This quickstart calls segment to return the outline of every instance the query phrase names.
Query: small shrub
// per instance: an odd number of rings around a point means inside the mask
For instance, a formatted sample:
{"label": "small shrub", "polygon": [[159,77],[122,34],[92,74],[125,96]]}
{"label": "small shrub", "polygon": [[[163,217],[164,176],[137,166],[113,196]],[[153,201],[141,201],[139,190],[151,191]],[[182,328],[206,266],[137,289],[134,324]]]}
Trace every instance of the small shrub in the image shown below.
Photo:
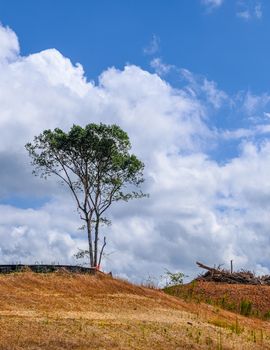
{"label": "small shrub", "polygon": [[220,329],[218,336],[217,350],[223,350],[222,339],[222,334]]}
{"label": "small shrub", "polygon": [[210,320],[209,323],[217,327],[224,328],[229,328],[230,326],[227,322],[221,319],[212,319],[214,320]]}
{"label": "small shrub", "polygon": [[149,275],[148,276],[148,277],[140,284],[144,287],[152,289],[159,289],[159,281],[156,277]]}
{"label": "small shrub", "polygon": [[264,319],[266,320],[270,320],[270,311],[267,311],[263,316]]}
{"label": "small shrub", "polygon": [[239,335],[242,331],[243,333],[243,329],[244,328],[240,327],[239,322],[237,316],[236,319],[235,324],[232,324],[230,327],[231,331],[236,334]]}
{"label": "small shrub", "polygon": [[246,316],[250,316],[252,313],[252,303],[250,301],[246,300],[242,300],[240,303],[240,314]]}
{"label": "small shrub", "polygon": [[165,279],[165,283],[166,287],[169,287],[178,285],[182,285],[184,277],[188,277],[184,274],[185,273],[179,272],[174,273],[168,270],[166,270],[166,272],[164,276],[163,276]]}
{"label": "small shrub", "polygon": [[235,311],[237,310],[237,306],[235,302],[234,301],[230,301],[227,295],[225,293],[224,296],[220,299],[217,301],[217,303],[221,308],[226,309],[230,311]]}
{"label": "small shrub", "polygon": [[228,329],[232,331],[232,333],[234,333],[238,335],[242,332],[243,332],[243,328],[241,326],[240,328],[239,322],[237,317],[235,323],[229,323],[226,321],[217,318],[217,319],[210,320],[209,323],[217,327],[222,328]]}
{"label": "small shrub", "polygon": [[189,290],[188,291],[188,297],[191,299],[193,297],[194,293],[194,291],[197,285],[197,281],[193,280],[191,283],[191,286]]}

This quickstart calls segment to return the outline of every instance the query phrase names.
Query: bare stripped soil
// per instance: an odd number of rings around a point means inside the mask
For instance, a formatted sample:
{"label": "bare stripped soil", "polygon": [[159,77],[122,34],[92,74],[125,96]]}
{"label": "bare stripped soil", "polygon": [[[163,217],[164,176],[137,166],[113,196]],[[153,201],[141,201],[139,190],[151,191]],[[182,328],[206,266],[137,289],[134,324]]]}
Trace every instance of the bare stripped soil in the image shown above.
{"label": "bare stripped soil", "polygon": [[197,281],[189,284],[171,287],[166,290],[167,293],[181,298],[185,300],[192,300],[196,302],[203,302],[219,306],[225,309],[251,316],[261,318],[266,320],[270,320],[270,286],[256,285],[233,284],[219,283],[201,281]]}
{"label": "bare stripped soil", "polygon": [[166,295],[164,292],[133,285],[123,281],[104,276],[95,276],[65,273],[37,274],[30,272],[25,272],[0,276],[0,349],[4,350],[73,349],[83,350],[106,349],[157,349],[161,350],[200,349],[270,349],[270,324],[262,320],[244,317],[221,309],[214,306],[201,303],[187,302],[176,297]]}

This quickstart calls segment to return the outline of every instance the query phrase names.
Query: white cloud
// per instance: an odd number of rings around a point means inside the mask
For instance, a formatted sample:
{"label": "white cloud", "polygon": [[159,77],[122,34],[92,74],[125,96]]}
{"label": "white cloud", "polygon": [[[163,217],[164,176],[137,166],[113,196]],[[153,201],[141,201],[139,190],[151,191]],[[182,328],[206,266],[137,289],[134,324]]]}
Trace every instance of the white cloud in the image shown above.
{"label": "white cloud", "polygon": [[254,11],[255,17],[257,17],[259,20],[262,16],[262,7],[261,3],[259,3],[255,5]]}
{"label": "white cloud", "polygon": [[270,133],[270,125],[268,124],[260,124],[262,125],[257,125],[252,128],[241,128],[233,130],[225,130],[220,133],[219,136],[224,138],[226,140],[253,138],[257,136],[266,135]]}
{"label": "white cloud", "polygon": [[245,10],[237,12],[237,16],[246,20],[249,20],[251,18],[251,14],[250,14],[249,10]]}
{"label": "white cloud", "polygon": [[247,93],[239,93],[236,99],[238,104],[239,104],[240,101],[240,107],[242,111],[249,119],[251,121],[256,124],[257,123],[262,123],[267,122],[268,124],[269,119],[266,112],[269,108],[270,100],[270,95],[267,93],[263,93],[260,95],[256,95],[249,91],[245,92]]}
{"label": "white cloud", "polygon": [[[237,0],[236,3],[237,10],[236,12],[236,16],[245,20],[248,21],[252,19],[261,19],[263,15],[262,4],[262,2],[257,0]],[[216,9],[222,6],[225,1],[223,0],[201,0],[201,2],[209,11],[210,12],[215,9]]]}
{"label": "white cloud", "polygon": [[151,60],[150,65],[155,71],[158,75],[162,76],[166,75],[174,68],[176,68],[173,65],[167,64],[163,62],[161,58],[153,58],[155,59]]}
{"label": "white cloud", "polygon": [[248,21],[252,19],[261,19],[263,14],[262,9],[262,5],[260,1],[252,0],[238,0],[237,5],[238,9],[236,13],[237,16],[243,19]]}
{"label": "white cloud", "polygon": [[10,29],[11,28],[1,26],[1,22],[0,24],[0,61],[7,60],[14,60],[17,56],[19,53],[19,46],[16,34]]}
{"label": "white cloud", "polygon": [[220,108],[222,105],[228,98],[227,94],[225,92],[218,89],[216,83],[212,81],[207,81],[209,80],[205,79],[204,80],[202,88],[202,91],[204,91],[206,95],[209,102],[216,108]]}
{"label": "white cloud", "polygon": [[160,38],[156,35],[154,34],[151,39],[150,43],[145,47],[144,46],[143,52],[148,55],[152,55],[157,53],[159,51],[160,45]]}
{"label": "white cloud", "polygon": [[[24,144],[46,128],[61,127],[67,131],[73,123],[84,125],[90,122],[118,123],[130,136],[134,151],[145,163],[145,191],[150,193],[150,198],[128,203],[120,203],[110,211],[113,225],[105,230],[108,240],[108,252],[113,252],[105,263],[106,269],[140,280],[149,273],[159,275],[166,267],[173,270],[182,270],[188,274],[194,272],[195,260],[201,260],[210,264],[228,262],[233,257],[237,267],[256,268],[267,272],[270,267],[268,256],[269,237],[268,233],[270,197],[270,145],[267,141],[258,145],[251,142],[242,142],[239,156],[222,165],[208,158],[207,150],[216,140],[217,134],[205,123],[209,106],[216,109],[231,99],[213,83],[186,70],[181,72],[188,84],[182,89],[175,89],[158,75],[150,73],[135,66],[127,66],[122,70],[111,68],[102,73],[97,85],[86,80],[81,65],[75,66],[56,50],[48,50],[25,57],[16,56],[0,62],[0,126],[2,131],[0,141],[0,165],[1,197],[20,196],[27,198],[48,196],[50,200],[39,208],[23,209],[8,205],[0,205],[0,259],[4,262],[18,261],[33,262],[42,260],[48,262],[52,261],[71,262],[77,247],[86,247],[86,238],[83,232],[76,230],[80,223],[70,195],[52,179],[47,181],[32,177],[28,157],[24,149]],[[255,113],[258,104],[251,92],[246,101],[246,110]],[[8,30],[10,42],[18,42],[15,34]],[[267,123],[260,127],[268,127]]]}
{"label": "white cloud", "polygon": [[218,109],[226,102],[228,103],[229,101],[227,94],[223,91],[218,88],[216,83],[208,80],[204,77],[199,76],[192,73],[186,69],[181,69],[180,72],[181,76],[189,83],[186,88],[193,96],[197,96],[199,98],[202,94],[205,102],[205,100],[215,108]]}
{"label": "white cloud", "polygon": [[201,0],[202,4],[206,6],[211,9],[220,7],[223,4],[224,0]]}

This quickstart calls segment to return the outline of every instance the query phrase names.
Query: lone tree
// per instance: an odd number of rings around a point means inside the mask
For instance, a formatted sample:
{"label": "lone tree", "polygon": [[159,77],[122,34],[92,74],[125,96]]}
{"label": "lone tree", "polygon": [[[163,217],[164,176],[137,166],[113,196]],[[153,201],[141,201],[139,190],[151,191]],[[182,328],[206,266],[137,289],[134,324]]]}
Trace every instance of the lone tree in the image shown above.
{"label": "lone tree", "polygon": [[89,251],[90,267],[98,268],[101,262],[103,251],[106,244],[106,237],[103,243],[99,245],[100,224],[109,222],[104,215],[113,202],[122,200],[126,201],[136,198],[140,198],[146,196],[138,189],[143,181],[143,172],[144,164],[134,155],[130,153],[131,146],[128,135],[119,126],[91,123],[83,127],[75,125],[66,133],[60,129],[46,130],[25,146],[32,160],[31,164],[35,167],[33,173],[46,179],[48,176],[55,175],[60,178],[62,183],[68,186],[74,198],[80,217],[84,222],[83,229],[86,229],[88,237]]}

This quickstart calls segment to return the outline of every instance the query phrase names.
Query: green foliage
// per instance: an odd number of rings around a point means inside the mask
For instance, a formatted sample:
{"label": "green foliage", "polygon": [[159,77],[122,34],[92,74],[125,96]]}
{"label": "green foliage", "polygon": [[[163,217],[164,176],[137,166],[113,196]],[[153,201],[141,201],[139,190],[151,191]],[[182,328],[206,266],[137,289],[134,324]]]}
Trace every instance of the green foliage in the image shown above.
{"label": "green foliage", "polygon": [[229,323],[226,321],[222,319],[216,318],[218,319],[210,320],[209,323],[217,327],[223,328],[227,328],[228,329],[233,333],[237,334],[238,335],[242,333],[244,329],[240,326],[237,316],[234,323]]}
{"label": "green foliage", "polygon": [[263,316],[264,319],[266,320],[270,320],[270,311],[267,311]]}
{"label": "green foliage", "polygon": [[176,272],[174,273],[168,270],[166,270],[166,272],[164,276],[165,280],[166,287],[169,287],[183,284],[183,280],[185,276],[186,277],[184,273],[180,272]]}
{"label": "green foliage", "polygon": [[230,326],[230,328],[232,332],[238,335],[242,333],[243,331],[243,327],[240,326],[237,316],[235,322],[235,323]]}
{"label": "green foliage", "polygon": [[230,300],[229,296],[227,294],[223,294],[225,295],[220,299],[217,302],[218,305],[224,309],[226,309],[232,311],[237,311],[238,307],[236,303],[232,300]]}
{"label": "green foliage", "polygon": [[250,301],[246,300],[242,300],[240,303],[240,314],[244,315],[245,316],[250,316],[252,313],[252,303]]}
{"label": "green foliage", "polygon": [[121,199],[128,200],[139,194],[135,192],[127,193],[121,191],[124,185],[131,184],[137,186],[143,182],[142,172],[144,167],[143,163],[134,155],[129,153],[131,147],[128,135],[117,125],[108,126],[104,124],[88,124],[85,128],[75,125],[66,133],[57,127],[54,131],[46,130],[40,135],[35,137],[33,143],[29,143],[25,146],[32,158],[32,163],[35,168],[35,173],[45,177],[54,174],[60,176],[64,182],[68,181],[67,175],[76,175],[75,179],[71,178],[74,188],[82,187],[88,182],[91,187],[96,188],[98,185],[97,180],[101,181],[104,185],[114,189],[113,200],[119,200]]}
{"label": "green foliage", "polygon": [[98,249],[99,233],[100,224],[107,224],[111,222],[103,215],[113,202],[122,200],[127,201],[131,199],[145,197],[146,195],[137,190],[144,180],[143,175],[144,164],[134,155],[130,153],[131,145],[128,135],[118,126],[92,123],[82,127],[74,124],[68,133],[58,128],[51,130],[46,130],[34,138],[33,142],[26,145],[34,167],[33,173],[44,178],[55,174],[70,189],[76,202],[77,208],[88,234],[90,265],[95,267],[99,265],[102,256],[97,253],[101,254],[106,243],[105,238],[102,248]]}

